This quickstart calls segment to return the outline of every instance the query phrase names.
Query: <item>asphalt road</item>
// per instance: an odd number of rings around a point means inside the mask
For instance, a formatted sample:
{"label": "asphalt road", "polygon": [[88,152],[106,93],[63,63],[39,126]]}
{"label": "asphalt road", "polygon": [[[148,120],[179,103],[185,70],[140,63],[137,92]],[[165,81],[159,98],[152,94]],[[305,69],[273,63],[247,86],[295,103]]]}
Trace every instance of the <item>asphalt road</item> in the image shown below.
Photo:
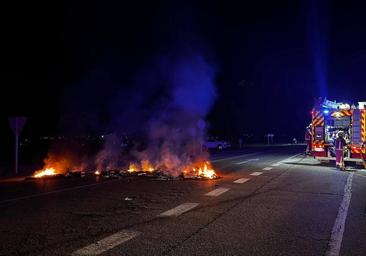
{"label": "asphalt road", "polygon": [[322,166],[312,159],[301,155],[305,147],[289,146],[274,148],[254,148],[236,152],[219,153],[212,156],[213,165],[223,178],[215,180],[158,181],[140,178],[114,180],[87,178],[0,182],[0,255],[298,255],[366,255],[366,172],[359,170],[351,172],[341,172],[330,166]]}

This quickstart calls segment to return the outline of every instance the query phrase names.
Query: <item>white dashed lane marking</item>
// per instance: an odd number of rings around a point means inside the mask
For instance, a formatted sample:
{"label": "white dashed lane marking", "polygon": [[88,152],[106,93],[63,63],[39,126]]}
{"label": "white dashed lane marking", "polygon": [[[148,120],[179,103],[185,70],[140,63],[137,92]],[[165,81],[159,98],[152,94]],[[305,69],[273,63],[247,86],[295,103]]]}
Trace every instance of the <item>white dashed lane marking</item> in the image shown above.
{"label": "white dashed lane marking", "polygon": [[200,204],[198,203],[184,203],[180,205],[159,215],[161,217],[169,217],[173,216],[176,217],[198,206]]}
{"label": "white dashed lane marking", "polygon": [[249,175],[253,176],[258,176],[264,174],[261,172],[254,172]]}
{"label": "white dashed lane marking", "polygon": [[212,196],[216,197],[219,196],[224,193],[228,191],[229,190],[231,189],[227,188],[219,188],[217,189],[216,189],[212,191],[205,194],[207,196]]}
{"label": "white dashed lane marking", "polygon": [[254,159],[250,159],[243,161],[235,163],[238,165],[244,164],[250,162],[257,161],[260,159],[258,158]]}
{"label": "white dashed lane marking", "polygon": [[93,255],[99,255],[125,242],[134,238],[140,234],[142,233],[140,232],[129,230],[122,230],[105,238],[101,240],[80,249],[72,253],[72,256]]}
{"label": "white dashed lane marking", "polygon": [[272,167],[266,167],[261,170],[267,171],[273,169]]}
{"label": "white dashed lane marking", "polygon": [[250,178],[242,178],[238,179],[232,182],[235,183],[241,184],[246,182],[250,180]]}

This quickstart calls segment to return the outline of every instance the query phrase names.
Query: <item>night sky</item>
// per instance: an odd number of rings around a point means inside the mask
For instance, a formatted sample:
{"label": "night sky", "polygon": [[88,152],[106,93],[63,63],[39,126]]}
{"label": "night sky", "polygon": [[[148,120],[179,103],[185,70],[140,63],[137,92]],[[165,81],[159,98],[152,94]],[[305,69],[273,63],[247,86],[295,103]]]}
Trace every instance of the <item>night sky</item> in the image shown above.
{"label": "night sky", "polygon": [[[30,118],[23,136],[35,136],[55,134],[95,134],[113,131],[118,108],[130,109],[137,115],[149,112],[154,101],[166,92],[156,81],[149,80],[148,72],[153,73],[155,62],[161,56],[181,56],[192,50],[203,55],[216,71],[217,98],[208,116],[210,134],[233,138],[242,133],[253,133],[261,136],[267,132],[302,137],[305,126],[311,121],[309,114],[315,97],[326,96],[330,99],[351,101],[366,100],[365,74],[366,60],[365,6],[361,2],[329,1],[207,1],[203,2],[153,1],[137,1],[128,4],[123,1],[49,2],[37,3],[32,1],[25,3],[12,3],[2,8],[1,23],[2,44],[1,59],[1,120],[2,140],[11,136],[6,117],[13,115],[24,115]],[[142,98],[144,102],[135,110],[131,99]],[[134,119],[126,128],[126,132],[133,130]],[[123,113],[119,118],[135,118]],[[120,121],[117,129],[124,129]]]}

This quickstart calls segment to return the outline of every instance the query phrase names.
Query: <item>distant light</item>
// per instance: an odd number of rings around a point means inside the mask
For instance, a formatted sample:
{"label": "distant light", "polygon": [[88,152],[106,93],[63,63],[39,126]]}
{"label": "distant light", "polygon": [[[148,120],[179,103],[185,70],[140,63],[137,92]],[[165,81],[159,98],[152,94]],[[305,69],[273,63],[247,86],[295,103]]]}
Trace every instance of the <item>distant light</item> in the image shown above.
{"label": "distant light", "polygon": [[325,114],[329,114],[329,110],[328,109],[324,109],[326,110],[323,110],[324,115]]}

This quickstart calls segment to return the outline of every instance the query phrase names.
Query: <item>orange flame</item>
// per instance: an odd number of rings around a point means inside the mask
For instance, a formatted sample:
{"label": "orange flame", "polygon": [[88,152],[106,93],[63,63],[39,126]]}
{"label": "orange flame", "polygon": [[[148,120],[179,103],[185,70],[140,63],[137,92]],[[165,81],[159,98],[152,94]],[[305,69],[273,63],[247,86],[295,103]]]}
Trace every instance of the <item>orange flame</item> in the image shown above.
{"label": "orange flame", "polygon": [[45,168],[47,169],[36,171],[33,176],[33,177],[38,178],[40,178],[46,176],[52,176],[57,175],[57,173],[55,169],[53,168]]}
{"label": "orange flame", "polygon": [[214,179],[218,177],[215,172],[210,163],[208,162],[204,162],[202,167],[202,164],[202,163],[197,165],[201,165],[200,167],[187,167],[183,172],[184,177],[193,178],[199,178]]}
{"label": "orange flame", "polygon": [[45,159],[44,160],[44,167],[40,170],[36,171],[33,175],[34,178],[41,178],[47,176],[53,176],[66,173],[67,171],[73,168],[75,169],[79,169],[81,167],[76,164],[77,160],[74,159],[75,157],[71,155],[57,155],[53,153],[49,153]]}
{"label": "orange flame", "polygon": [[130,173],[137,172],[138,168],[136,164],[132,163],[130,163],[129,168],[127,171]]}
{"label": "orange flame", "polygon": [[144,172],[153,172],[154,170],[154,169],[150,163],[149,160],[142,160],[141,165],[143,173]]}
{"label": "orange flame", "polygon": [[205,162],[204,166],[203,168],[199,168],[198,171],[198,176],[206,178],[213,179],[217,177],[216,173],[215,172],[212,168],[213,167],[207,167],[211,165],[210,164],[209,162]]}
{"label": "orange flame", "polygon": [[142,160],[141,163],[142,164],[130,163],[129,168],[127,171],[130,173],[139,172],[139,171],[146,172],[153,172],[155,170],[148,160]]}

